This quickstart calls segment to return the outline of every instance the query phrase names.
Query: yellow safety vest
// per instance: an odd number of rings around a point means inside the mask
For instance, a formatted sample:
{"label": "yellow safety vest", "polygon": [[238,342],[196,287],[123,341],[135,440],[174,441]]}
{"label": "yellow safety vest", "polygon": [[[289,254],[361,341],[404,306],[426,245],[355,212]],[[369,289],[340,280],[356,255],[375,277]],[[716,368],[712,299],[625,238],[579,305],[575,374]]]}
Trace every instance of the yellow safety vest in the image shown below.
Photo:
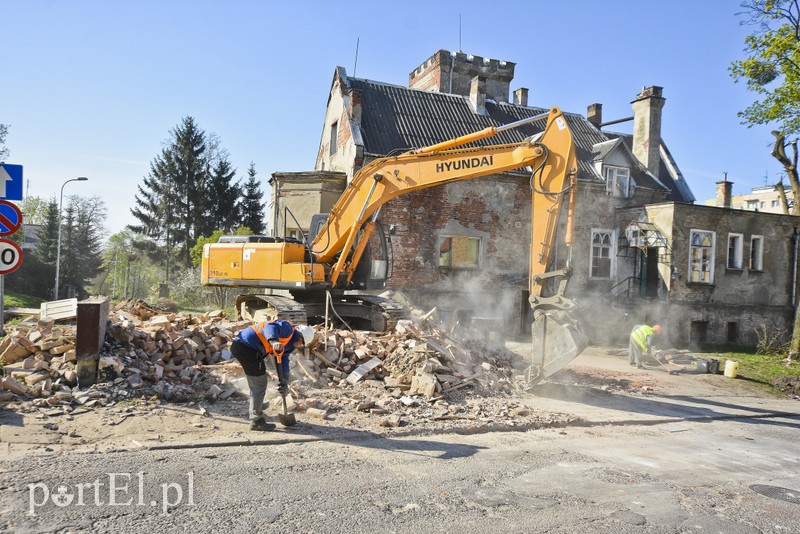
{"label": "yellow safety vest", "polygon": [[631,334],[631,338],[644,350],[648,350],[647,338],[654,334],[654,329],[647,325],[643,325],[633,330]]}

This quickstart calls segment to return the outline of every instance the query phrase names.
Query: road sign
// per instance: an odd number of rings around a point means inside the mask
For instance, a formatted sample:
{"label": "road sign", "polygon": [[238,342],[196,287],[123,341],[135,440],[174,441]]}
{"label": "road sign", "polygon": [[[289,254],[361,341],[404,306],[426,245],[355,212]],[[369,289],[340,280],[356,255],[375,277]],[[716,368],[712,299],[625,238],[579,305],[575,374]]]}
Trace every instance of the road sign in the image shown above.
{"label": "road sign", "polygon": [[0,164],[0,199],[19,201],[23,200],[23,167],[20,165]]}
{"label": "road sign", "polygon": [[0,236],[10,235],[16,232],[20,227],[22,223],[22,213],[16,205],[8,201],[0,200]]}
{"label": "road sign", "polygon": [[21,266],[23,258],[23,250],[15,243],[5,239],[0,239],[0,275],[10,274],[16,270]]}

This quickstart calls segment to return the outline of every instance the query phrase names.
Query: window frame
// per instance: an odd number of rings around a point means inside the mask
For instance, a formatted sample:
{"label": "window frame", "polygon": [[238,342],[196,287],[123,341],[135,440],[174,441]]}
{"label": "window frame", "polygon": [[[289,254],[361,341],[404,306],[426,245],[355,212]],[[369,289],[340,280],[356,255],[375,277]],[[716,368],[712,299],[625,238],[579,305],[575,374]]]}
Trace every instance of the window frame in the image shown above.
{"label": "window frame", "polygon": [[[478,236],[473,236],[454,234],[439,234],[437,241],[437,268],[441,270],[452,271],[471,271],[480,270],[482,266],[483,239]],[[464,239],[470,241],[477,241],[476,257],[474,265],[463,265],[453,266],[452,249],[454,239]],[[442,265],[442,245],[446,239],[451,239],[451,247],[448,265]]]}
{"label": "window frame", "polygon": [[[714,284],[715,276],[716,246],[716,232],[707,230],[697,229],[691,229],[689,236],[689,247],[688,264],[687,283],[696,284],[710,285]],[[708,260],[709,266],[708,274],[709,273],[708,281],[700,280],[694,280],[693,275],[693,266],[695,261],[693,249],[697,246],[693,244],[695,234],[707,234],[711,236],[710,255]],[[698,259],[702,265],[703,258]],[[698,272],[706,272],[702,270]]]}
{"label": "window frame", "polygon": [[[750,242],[750,253],[748,265],[748,270],[759,272],[763,271],[763,264],[764,246],[765,240],[763,235],[751,235]],[[754,262],[753,251],[753,243],[756,241],[761,242],[758,250],[757,267],[752,266]]]}
{"label": "window frame", "polygon": [[[616,260],[617,230],[605,228],[591,228],[589,244],[589,278],[593,280],[611,280],[615,279],[616,273]],[[608,234],[610,239],[609,250],[609,272],[608,276],[598,276],[594,274],[595,268],[595,236],[600,234]],[[600,257],[597,259],[606,259]]]}
{"label": "window frame", "polygon": [[338,121],[334,121],[331,125],[330,130],[330,146],[329,155],[335,155],[338,149]]}
{"label": "window frame", "polygon": [[[737,270],[744,270],[743,257],[743,249],[744,235],[740,233],[728,233],[728,242],[726,264],[726,269]],[[731,241],[732,237],[738,239],[738,244],[734,253],[734,265],[731,264]]]}
{"label": "window frame", "polygon": [[[613,196],[620,198],[630,198],[632,189],[632,185],[631,172],[630,168],[626,167],[611,165],[603,165],[603,174],[606,180],[606,191]],[[618,188],[619,176],[623,170],[625,175],[625,186],[624,191]]]}

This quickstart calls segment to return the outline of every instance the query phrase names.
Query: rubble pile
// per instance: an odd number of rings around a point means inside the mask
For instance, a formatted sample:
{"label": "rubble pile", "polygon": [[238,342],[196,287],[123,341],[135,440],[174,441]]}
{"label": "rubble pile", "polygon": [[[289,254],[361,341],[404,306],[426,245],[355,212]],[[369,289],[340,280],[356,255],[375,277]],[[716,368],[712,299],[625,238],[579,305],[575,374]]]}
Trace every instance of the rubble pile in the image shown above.
{"label": "rubble pile", "polygon": [[[225,399],[236,393],[242,369],[236,362],[223,362],[222,351],[227,348],[237,332],[252,323],[246,321],[230,322],[220,310],[198,315],[167,313],[139,301],[126,301],[110,312],[104,347],[98,362],[98,384],[79,388],[75,345],[76,327],[44,319],[29,325],[20,325],[0,342],[0,359],[4,364],[0,402],[23,401],[41,410],[64,413],[77,406],[87,407],[108,405],[125,398],[155,398],[175,402]],[[359,331],[317,329],[317,343],[292,355],[292,388],[296,408],[324,417],[331,406],[348,406],[357,398],[356,408],[361,412],[388,413],[392,405],[406,407],[438,404],[439,410],[447,405],[442,401],[469,386],[471,392],[489,396],[512,392],[516,387],[512,371],[511,353],[478,341],[469,343],[469,348],[425,319],[416,325],[410,321],[400,321],[394,332],[382,334]],[[309,393],[317,388],[345,392],[341,402],[316,403]],[[274,368],[267,371],[275,378]],[[239,383],[239,391],[247,390]]]}

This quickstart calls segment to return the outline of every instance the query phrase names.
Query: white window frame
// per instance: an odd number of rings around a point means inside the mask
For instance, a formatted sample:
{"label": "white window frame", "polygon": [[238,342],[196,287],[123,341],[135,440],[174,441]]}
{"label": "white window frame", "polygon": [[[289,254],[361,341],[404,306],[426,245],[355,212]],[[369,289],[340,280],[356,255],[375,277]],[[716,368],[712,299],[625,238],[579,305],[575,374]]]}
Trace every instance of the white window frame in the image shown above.
{"label": "white window frame", "polygon": [[[763,235],[752,235],[750,241],[750,249],[749,270],[756,271],[763,271],[763,262],[764,244],[765,240]],[[754,250],[754,242],[759,242],[758,250]],[[757,252],[757,256],[754,258],[754,252]]]}
{"label": "white window frame", "polygon": [[749,210],[758,211],[758,201],[756,200],[747,200],[746,203],[746,209]]}
{"label": "white window frame", "polygon": [[[593,228],[591,230],[589,257],[590,264],[589,267],[589,279],[604,280],[614,279],[616,275],[616,259],[617,237],[617,232],[615,229]],[[593,275],[595,264],[595,248],[594,244],[595,236],[601,234],[608,234],[610,240],[609,247],[609,256],[610,264],[608,276],[597,276]]]}
{"label": "white window frame", "polygon": [[[630,168],[607,165],[604,168],[604,174],[606,181],[606,188],[608,193],[616,197],[625,198],[630,197],[631,187],[631,183]],[[621,188],[620,185],[620,180],[624,181]]]}
{"label": "white window frame", "polygon": [[[726,266],[729,269],[735,269],[739,270],[743,269],[743,249],[744,235],[737,233],[729,233],[728,236],[727,259]],[[731,257],[731,242],[734,238],[736,240],[735,247],[733,251],[733,257]]]}
{"label": "white window frame", "polygon": [[[715,266],[716,232],[707,230],[693,229],[690,232],[689,246],[688,267],[687,280],[689,283],[704,284],[714,284]],[[694,256],[694,247],[693,243],[695,234],[707,234],[711,236],[710,258],[706,260],[709,265],[708,271],[701,270],[696,272],[709,272],[708,280],[695,280],[693,276],[693,267],[695,263]],[[705,261],[700,257],[701,264]]]}

